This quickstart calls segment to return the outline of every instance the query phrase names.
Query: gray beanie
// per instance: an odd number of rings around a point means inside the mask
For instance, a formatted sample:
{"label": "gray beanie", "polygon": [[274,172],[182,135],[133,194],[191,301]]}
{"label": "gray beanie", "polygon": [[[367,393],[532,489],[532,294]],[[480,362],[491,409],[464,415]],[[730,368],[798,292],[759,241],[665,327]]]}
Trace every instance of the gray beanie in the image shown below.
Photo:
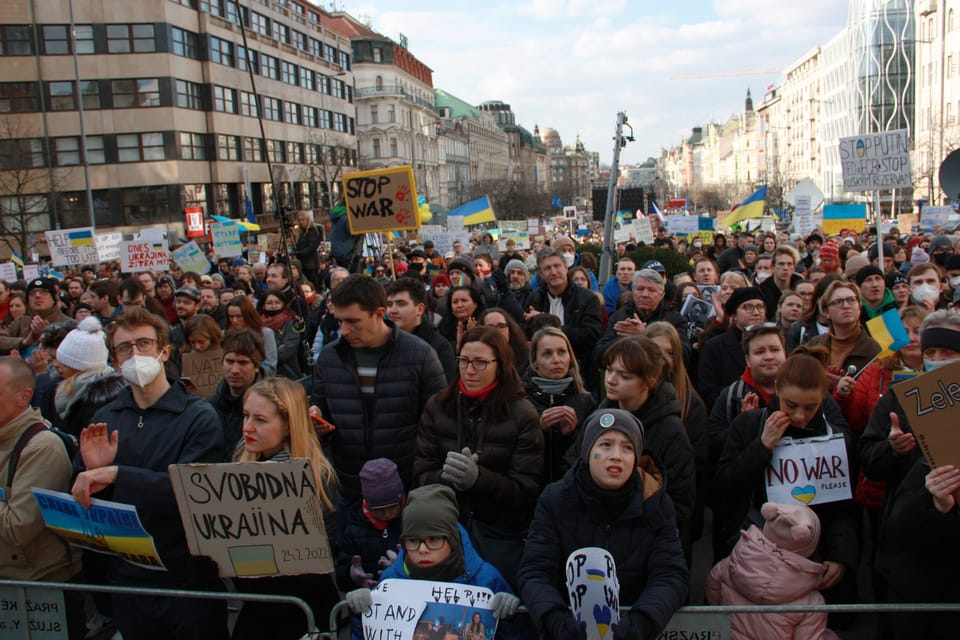
{"label": "gray beanie", "polygon": [[522,271],[525,275],[525,276],[529,277],[529,270],[524,262],[518,259],[511,259],[506,265],[504,271],[507,275],[512,269],[518,269]]}
{"label": "gray beanie", "polygon": [[638,459],[643,449],[643,441],[644,431],[643,426],[639,419],[630,412],[620,409],[611,409],[595,410],[586,420],[581,452],[581,458],[587,462],[591,450],[595,442],[607,431],[613,429],[621,432],[630,440],[634,448],[635,454]]}

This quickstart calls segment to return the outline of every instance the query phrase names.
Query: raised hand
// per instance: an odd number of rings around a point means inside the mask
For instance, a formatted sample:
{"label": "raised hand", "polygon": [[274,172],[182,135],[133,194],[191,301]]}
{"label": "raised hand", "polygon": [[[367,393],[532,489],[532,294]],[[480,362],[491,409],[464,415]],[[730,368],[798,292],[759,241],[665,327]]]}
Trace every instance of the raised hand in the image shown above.
{"label": "raised hand", "polygon": [[87,470],[97,469],[113,464],[118,449],[119,435],[118,430],[108,434],[107,423],[95,423],[82,430],[80,434],[80,451],[83,462]]}
{"label": "raised hand", "polygon": [[788,415],[781,411],[775,411],[766,419],[761,437],[761,441],[765,448],[772,450],[778,443],[786,430],[790,425],[790,419]]}
{"label": "raised hand", "polygon": [[910,433],[904,433],[899,424],[899,416],[894,412],[890,412],[891,424],[891,428],[888,437],[888,441],[895,456],[900,457],[907,455],[916,447],[916,440],[914,434]]}
{"label": "raised hand", "polygon": [[951,465],[945,465],[936,468],[926,475],[925,488],[932,494],[935,508],[942,513],[949,513],[957,504],[960,497],[960,470]]}

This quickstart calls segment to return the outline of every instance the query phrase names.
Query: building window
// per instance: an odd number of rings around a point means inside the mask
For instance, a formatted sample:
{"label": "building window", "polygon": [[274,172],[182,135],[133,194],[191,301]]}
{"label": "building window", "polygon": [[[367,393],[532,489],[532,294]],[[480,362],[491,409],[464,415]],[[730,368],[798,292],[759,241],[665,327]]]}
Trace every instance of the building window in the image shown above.
{"label": "building window", "polygon": [[304,164],[317,164],[318,160],[318,145],[311,143],[304,143],[304,150],[305,151],[304,158]]}
{"label": "building window", "polygon": [[318,91],[326,95],[330,95],[330,77],[317,73],[318,87]]}
{"label": "building window", "polygon": [[42,139],[36,138],[34,139],[14,139],[0,140],[0,169],[18,170],[45,167]]}
{"label": "building window", "polygon": [[28,25],[0,25],[0,56],[18,56],[33,55],[33,49],[32,28]]}
{"label": "building window", "polygon": [[113,103],[115,108],[152,107],[160,105],[159,81],[155,78],[147,79],[134,79],[112,80]]}
{"label": "building window", "polygon": [[301,106],[301,124],[306,127],[316,128],[317,124],[317,108],[306,105]]}
{"label": "building window", "polygon": [[214,193],[216,212],[220,215],[227,217],[234,217],[234,207],[230,192],[230,185],[223,183],[214,184]]}
{"label": "building window", "polygon": [[350,70],[350,54],[344,51],[340,51],[340,65],[346,70]]}
{"label": "building window", "polygon": [[171,27],[172,52],[177,55],[193,59],[198,59],[198,39],[197,34],[175,27]]}
{"label": "building window", "polygon": [[304,151],[303,144],[298,142],[288,142],[286,151],[287,159],[286,157],[287,162],[294,164],[304,164]]}
{"label": "building window", "polygon": [[328,62],[332,64],[336,64],[337,58],[337,49],[330,45],[326,44],[324,46],[324,59]]}
{"label": "building window", "polygon": [[258,162],[262,162],[264,158],[262,142],[260,138],[245,137],[243,140],[243,158],[245,161]]}
{"label": "building window", "polygon": [[80,142],[79,137],[62,137],[54,139],[55,158],[57,166],[69,166],[78,165],[81,163]]}
{"label": "building window", "polygon": [[176,82],[176,103],[178,107],[197,110],[203,110],[201,95],[201,87],[199,84],[178,79]]}
{"label": "building window", "polygon": [[257,63],[256,52],[247,50],[247,49],[239,44],[235,46],[237,66],[240,70],[247,71],[248,67],[248,64],[251,65],[254,73],[259,73],[259,67]]}
{"label": "building window", "polygon": [[260,73],[265,77],[275,80],[279,78],[278,69],[278,58],[266,54],[260,53],[259,55]]}
{"label": "building window", "polygon": [[267,17],[254,11],[250,11],[249,28],[262,35],[269,36],[270,32],[269,21]]}
{"label": "building window", "polygon": [[293,102],[286,101],[283,105],[284,115],[284,121],[291,124],[300,124],[300,105]]}
{"label": "building window", "polygon": [[150,24],[107,24],[107,49],[109,53],[143,53],[156,51],[156,43],[154,25]]}
{"label": "building window", "polygon": [[93,136],[88,135],[86,138],[86,156],[88,164],[104,164],[106,160],[104,148],[104,137],[99,135]]}
{"label": "building window", "polygon": [[289,43],[289,27],[275,20],[272,23],[272,27],[271,34],[273,38],[283,43]]}
{"label": "building window", "polygon": [[281,121],[281,111],[279,99],[266,96],[261,96],[261,99],[263,107],[263,117],[268,120]]}
{"label": "building window", "polygon": [[378,63],[383,62],[383,52],[382,48],[378,47],[374,47],[372,50],[373,62]]}
{"label": "building window", "polygon": [[240,111],[241,115],[253,117],[257,117],[257,107],[254,94],[240,90]]}
{"label": "building window", "polygon": [[68,35],[68,27],[65,25],[42,25],[43,50],[46,55],[65,55],[71,53],[70,46],[70,41]]}
{"label": "building window", "polygon": [[209,59],[213,62],[229,66],[233,66],[233,44],[227,41],[216,37],[211,36],[210,41]]}
{"label": "building window", "polygon": [[332,82],[333,95],[337,98],[344,99],[345,95],[345,91],[344,89],[345,85],[342,81],[334,79]]}
{"label": "building window", "polygon": [[[291,40],[290,44],[300,50],[305,52],[308,50],[307,45],[307,36],[302,32],[295,30],[291,30]],[[294,5],[295,7],[299,7],[299,5]]]}
{"label": "building window", "polygon": [[67,111],[76,109],[76,102],[74,92],[74,85],[72,81],[58,81],[48,83],[49,91],[49,109],[52,111]]}
{"label": "building window", "polygon": [[136,134],[117,134],[118,162],[124,162],[165,160],[165,152],[163,134],[158,132]]}
{"label": "building window", "polygon": [[375,79],[375,87],[378,92],[383,90],[384,84],[382,76],[378,75]]}
{"label": "building window", "polygon": [[187,132],[181,132],[179,135],[181,159],[186,160],[206,160],[205,138],[204,134]]}
{"label": "building window", "polygon": [[325,129],[332,129],[332,115],[330,111],[320,109],[320,128]]}
{"label": "building window", "polygon": [[344,132],[347,130],[346,123],[346,118],[345,114],[339,113],[333,113],[333,120],[334,124],[333,129],[339,132]]}
{"label": "building window", "polygon": [[95,47],[94,34],[92,25],[75,25],[74,30],[74,45],[77,53],[81,55],[95,54]]}
{"label": "building window", "polygon": [[83,108],[93,110],[101,108],[100,97],[100,84],[98,80],[81,80],[79,83],[80,92]]}
{"label": "building window", "polygon": [[371,124],[379,124],[379,110],[377,105],[371,105],[370,110],[370,120]]}
{"label": "building window", "polygon": [[318,40],[314,38],[309,38],[308,45],[308,53],[318,58],[322,57],[322,43]]}
{"label": "building window", "polygon": [[278,140],[267,140],[267,156],[270,162],[285,162],[285,147],[283,142]]}
{"label": "building window", "polygon": [[221,112],[234,114],[237,113],[235,90],[226,87],[218,86],[214,86],[214,110]]}
{"label": "building window", "polygon": [[219,160],[231,160],[235,161],[240,159],[239,154],[239,144],[237,136],[229,135],[217,134],[217,156]]}
{"label": "building window", "polygon": [[282,60],[281,65],[281,80],[286,83],[296,86],[298,82],[298,72],[297,65]]}
{"label": "building window", "polygon": [[376,158],[381,158],[381,141],[375,137],[372,141],[373,157]]}
{"label": "building window", "polygon": [[[86,198],[86,193],[82,191],[76,192],[62,192],[58,193],[60,214],[65,228],[79,227],[90,224],[89,211]],[[108,226],[113,225],[110,216],[109,196],[107,190],[96,190],[92,192],[95,221],[97,225]]]}
{"label": "building window", "polygon": [[308,90],[315,91],[316,89],[315,73],[311,70],[304,67],[300,67],[300,87]]}
{"label": "building window", "polygon": [[395,105],[389,104],[387,107],[387,122],[392,123],[396,121],[396,112]]}
{"label": "building window", "polygon": [[399,155],[398,146],[398,142],[396,137],[390,137],[390,157],[398,157]]}
{"label": "building window", "polygon": [[166,186],[156,186],[152,187],[137,187],[122,189],[121,196],[124,223],[132,225],[143,224],[156,220],[162,220],[167,218],[170,205]]}

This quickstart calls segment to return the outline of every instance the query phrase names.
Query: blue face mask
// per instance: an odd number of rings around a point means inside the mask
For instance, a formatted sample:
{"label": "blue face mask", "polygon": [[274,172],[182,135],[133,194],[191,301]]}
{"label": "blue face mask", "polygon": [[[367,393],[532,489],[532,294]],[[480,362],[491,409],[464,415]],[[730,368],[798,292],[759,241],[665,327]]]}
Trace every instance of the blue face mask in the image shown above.
{"label": "blue face mask", "polygon": [[926,372],[929,372],[942,367],[947,366],[960,361],[960,357],[959,357],[938,361],[932,361],[928,359],[924,358],[924,368]]}

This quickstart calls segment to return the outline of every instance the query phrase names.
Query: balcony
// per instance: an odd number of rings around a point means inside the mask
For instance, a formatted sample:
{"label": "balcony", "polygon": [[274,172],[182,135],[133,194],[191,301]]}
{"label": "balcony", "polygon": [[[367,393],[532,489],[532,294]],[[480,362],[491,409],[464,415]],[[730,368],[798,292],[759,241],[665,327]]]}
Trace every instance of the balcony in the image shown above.
{"label": "balcony", "polygon": [[399,97],[411,103],[433,110],[434,104],[419,97],[415,96],[407,91],[400,85],[384,85],[380,86],[358,87],[355,92],[357,98],[390,97],[394,96]]}

